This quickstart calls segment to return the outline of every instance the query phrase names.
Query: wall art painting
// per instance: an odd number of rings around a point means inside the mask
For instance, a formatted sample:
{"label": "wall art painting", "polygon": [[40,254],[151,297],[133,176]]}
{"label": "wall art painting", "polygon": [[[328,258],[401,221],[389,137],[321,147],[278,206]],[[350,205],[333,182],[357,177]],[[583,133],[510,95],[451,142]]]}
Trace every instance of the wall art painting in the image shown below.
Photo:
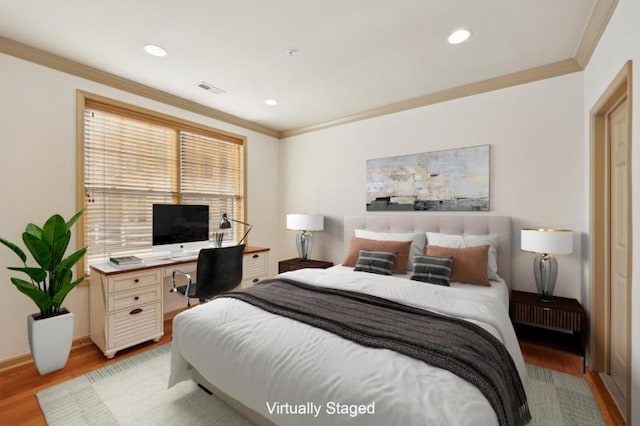
{"label": "wall art painting", "polygon": [[366,182],[367,200],[366,211],[488,211],[490,198],[490,145],[478,146],[367,160],[367,178]]}

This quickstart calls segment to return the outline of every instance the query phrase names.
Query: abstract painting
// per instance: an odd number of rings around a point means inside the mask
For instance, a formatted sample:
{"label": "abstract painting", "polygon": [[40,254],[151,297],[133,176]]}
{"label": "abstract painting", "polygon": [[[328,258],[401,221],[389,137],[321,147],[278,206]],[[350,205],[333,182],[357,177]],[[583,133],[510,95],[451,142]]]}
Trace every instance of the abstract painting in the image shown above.
{"label": "abstract painting", "polygon": [[490,191],[490,144],[470,147],[367,160],[367,178],[366,182],[367,200],[366,211],[488,211]]}

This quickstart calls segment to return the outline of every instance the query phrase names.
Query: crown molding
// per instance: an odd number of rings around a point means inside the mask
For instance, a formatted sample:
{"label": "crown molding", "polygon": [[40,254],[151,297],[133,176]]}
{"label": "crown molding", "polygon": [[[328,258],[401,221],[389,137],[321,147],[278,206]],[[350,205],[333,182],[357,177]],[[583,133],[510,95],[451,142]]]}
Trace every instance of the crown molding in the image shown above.
{"label": "crown molding", "polygon": [[583,33],[580,43],[575,53],[574,58],[583,70],[587,65],[611,18],[619,0],[597,0],[593,8],[591,15]]}
{"label": "crown molding", "polygon": [[554,77],[570,73],[581,71],[585,68],[606,28],[619,0],[596,0],[588,22],[583,33],[580,43],[573,57],[562,61],[509,74],[429,94],[373,109],[349,115],[324,122],[302,127],[280,131],[280,139],[344,124],[430,105],[455,99]]}
{"label": "crown molding", "polygon": [[575,72],[583,70],[573,58],[562,61],[504,75],[489,79],[447,89],[402,101],[340,118],[309,126],[281,131],[281,139],[335,126],[368,119],[426,106],[474,95],[506,88]]}
{"label": "crown molding", "polygon": [[60,71],[119,89],[160,102],[263,134],[281,139],[336,126],[430,105],[469,96],[554,77],[584,70],[606,28],[619,0],[597,0],[573,58],[521,71],[436,92],[319,123],[307,126],[279,131],[236,116],[168,93],[28,45],[0,36],[0,52],[4,53]]}
{"label": "crown molding", "polygon": [[280,138],[280,132],[245,119],[236,116],[183,98],[119,76],[28,45],[0,36],[0,52],[69,74],[102,84],[195,113],[273,137]]}

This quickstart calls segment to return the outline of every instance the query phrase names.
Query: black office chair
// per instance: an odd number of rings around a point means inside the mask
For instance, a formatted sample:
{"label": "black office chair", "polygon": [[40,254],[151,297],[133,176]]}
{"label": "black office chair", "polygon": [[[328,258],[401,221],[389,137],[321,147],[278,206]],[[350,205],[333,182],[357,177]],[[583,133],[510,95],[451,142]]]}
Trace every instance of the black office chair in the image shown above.
{"label": "black office chair", "polygon": [[[177,292],[188,298],[186,306],[191,307],[190,298],[197,298],[201,303],[215,296],[230,290],[239,285],[242,279],[243,259],[245,244],[235,246],[216,248],[208,248],[200,250],[197,263],[196,281],[193,283],[191,275],[178,270],[172,272],[172,285],[171,292]],[[176,274],[185,276],[188,281],[186,285],[180,286],[176,286]]]}

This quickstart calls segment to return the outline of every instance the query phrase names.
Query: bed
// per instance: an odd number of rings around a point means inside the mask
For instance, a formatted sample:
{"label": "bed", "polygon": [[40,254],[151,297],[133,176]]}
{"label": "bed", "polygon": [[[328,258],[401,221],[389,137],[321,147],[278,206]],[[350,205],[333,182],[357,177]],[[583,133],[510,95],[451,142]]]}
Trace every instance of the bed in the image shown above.
{"label": "bed", "polygon": [[[194,380],[223,399],[256,424],[299,425],[338,424],[361,425],[447,425],[499,425],[495,410],[478,388],[449,371],[391,350],[367,347],[323,330],[286,317],[274,314],[241,300],[226,297],[217,299],[179,314],[174,318],[170,386],[183,380]],[[287,272],[278,277],[319,289],[344,290],[387,300],[414,308],[432,310],[446,317],[458,317],[477,325],[498,339],[506,348],[520,379],[525,380],[524,364],[508,314],[508,299],[511,276],[511,221],[509,217],[417,214],[349,216],[344,219],[345,248],[357,230],[385,233],[434,233],[462,235],[490,235],[496,238],[498,279],[491,281],[488,287],[452,283],[451,288],[409,280],[410,272],[388,276],[353,271],[353,267],[337,266],[325,270],[309,269]]]}

